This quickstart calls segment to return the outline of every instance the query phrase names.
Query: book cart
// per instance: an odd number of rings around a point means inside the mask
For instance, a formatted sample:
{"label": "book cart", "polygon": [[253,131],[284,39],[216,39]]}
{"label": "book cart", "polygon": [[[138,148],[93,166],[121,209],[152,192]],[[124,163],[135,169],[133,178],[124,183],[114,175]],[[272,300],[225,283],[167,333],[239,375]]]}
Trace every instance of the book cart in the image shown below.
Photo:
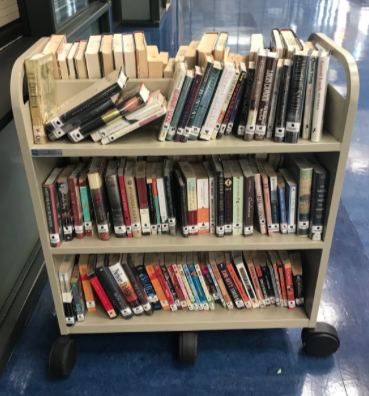
{"label": "book cart", "polygon": [[[76,145],[65,139],[41,145],[34,145],[29,103],[23,101],[24,60],[40,52],[48,38],[41,39],[17,60],[13,69],[11,81],[11,94],[14,117],[24,162],[56,311],[61,335],[52,348],[49,365],[55,373],[69,374],[73,370],[77,355],[77,345],[72,334],[171,331],[179,332],[179,357],[182,362],[195,362],[197,357],[197,332],[203,330],[282,328],[303,328],[302,341],[306,351],[315,356],[326,356],[335,352],[339,346],[339,338],[334,328],[324,323],[317,323],[318,312],[331,245],[352,133],[358,104],[359,80],[357,66],[351,54],[323,34],[312,34],[308,40],[322,45],[343,66],[346,75],[347,91],[346,99],[329,84],[328,88],[325,113],[324,135],[319,143],[300,139],[297,144],[277,143],[269,140],[246,142],[232,135],[213,141],[190,141],[186,143],[158,142],[157,137],[161,122],[149,124],[109,145],[104,146],[87,139]],[[161,235],[131,239],[119,239],[112,236],[109,241],[100,241],[96,235],[62,243],[60,248],[51,248],[43,198],[42,185],[55,166],[63,163],[63,157],[200,155],[217,154],[293,153],[313,152],[330,174],[323,240],[317,241],[292,235],[275,234],[272,238],[259,234],[256,229],[251,237],[237,236],[218,238],[213,234],[204,234],[184,239],[179,231],[176,236]],[[219,307],[209,312],[193,312],[183,311],[173,312],[156,311],[153,316],[141,316],[126,320],[120,317],[111,321],[100,306],[96,312],[86,314],[84,322],[77,322],[74,327],[66,327],[58,275],[58,269],[65,254],[79,254],[232,250],[264,250],[268,249],[300,250],[303,262],[305,297],[305,305],[292,310],[271,306],[266,309],[240,310],[235,309],[231,311]],[[57,85],[58,104],[62,102],[93,84],[93,80],[59,81]],[[146,86],[153,91],[159,88],[165,96],[171,88],[171,79],[144,80]],[[129,84],[135,83],[139,80],[130,80]]]}

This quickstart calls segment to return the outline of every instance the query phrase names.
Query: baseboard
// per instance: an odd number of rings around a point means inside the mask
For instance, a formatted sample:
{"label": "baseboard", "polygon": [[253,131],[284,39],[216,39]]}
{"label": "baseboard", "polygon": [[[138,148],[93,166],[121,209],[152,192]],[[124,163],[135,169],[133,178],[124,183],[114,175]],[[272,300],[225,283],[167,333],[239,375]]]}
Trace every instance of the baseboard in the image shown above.
{"label": "baseboard", "polygon": [[38,242],[31,254],[8,299],[0,312],[0,378],[11,356],[15,346],[29,318],[47,279],[47,275],[46,268],[40,242]]}

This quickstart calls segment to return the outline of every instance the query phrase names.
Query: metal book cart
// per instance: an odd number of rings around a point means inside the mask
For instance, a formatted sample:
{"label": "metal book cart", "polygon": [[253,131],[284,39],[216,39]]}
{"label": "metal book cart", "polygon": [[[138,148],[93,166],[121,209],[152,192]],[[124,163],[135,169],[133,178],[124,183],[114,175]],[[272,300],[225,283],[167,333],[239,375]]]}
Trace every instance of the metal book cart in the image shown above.
{"label": "metal book cart", "polygon": [[[94,333],[175,331],[180,333],[180,361],[193,363],[197,357],[197,332],[203,330],[282,328],[303,328],[302,341],[308,352],[315,356],[332,354],[338,349],[339,341],[336,331],[329,325],[316,322],[332,240],[353,127],[357,110],[359,91],[359,77],[356,63],[351,54],[323,34],[312,34],[309,39],[323,46],[343,65],[346,74],[347,92],[346,99],[329,84],[328,88],[325,115],[324,135],[319,143],[300,139],[297,144],[277,143],[270,140],[246,142],[231,135],[222,139],[208,142],[196,141],[183,144],[171,142],[160,143],[157,139],[159,123],[150,124],[105,147],[88,139],[78,144],[74,144],[65,139],[41,145],[34,145],[29,106],[23,99],[24,60],[41,51],[47,38],[41,39],[17,60],[13,69],[11,81],[11,92],[13,111],[49,278],[61,335],[52,348],[49,365],[54,373],[68,374],[73,370],[77,354],[77,345],[71,336],[75,334]],[[246,238],[242,236],[225,237],[220,239],[211,234],[184,239],[179,231],[175,237],[162,235],[136,239],[118,239],[113,237],[108,241],[101,241],[95,236],[62,243],[61,248],[51,248],[50,244],[42,190],[42,184],[55,166],[63,162],[63,157],[199,155],[213,154],[270,153],[289,153],[294,152],[313,152],[330,174],[323,242],[290,235],[274,235],[272,239],[255,231],[253,236]],[[229,311],[220,307],[210,312],[192,312],[180,311],[175,313],[158,311],[151,317],[145,316],[125,320],[121,318],[110,320],[100,306],[95,313],[87,313],[84,322],[77,323],[74,327],[66,327],[58,275],[58,268],[65,254],[147,252],[241,250],[258,250],[275,249],[300,250],[302,255],[305,287],[305,306],[294,310],[282,309],[274,306],[263,309]],[[95,81],[87,80],[56,81],[59,104],[91,85]],[[144,80],[150,90],[160,89],[165,96],[169,92],[171,79]]]}

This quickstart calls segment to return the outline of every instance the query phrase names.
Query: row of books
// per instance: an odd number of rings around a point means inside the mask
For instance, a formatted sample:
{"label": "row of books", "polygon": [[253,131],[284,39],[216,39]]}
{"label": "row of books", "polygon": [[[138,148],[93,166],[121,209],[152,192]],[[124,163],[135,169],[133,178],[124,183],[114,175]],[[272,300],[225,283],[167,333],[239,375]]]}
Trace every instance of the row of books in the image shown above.
{"label": "row of books", "polygon": [[86,312],[93,312],[97,310],[97,304],[99,300],[110,318],[114,319],[120,315],[126,319],[145,314],[151,317],[156,309],[170,310],[205,311],[214,310],[217,303],[228,310],[245,308],[249,309],[264,308],[271,305],[293,309],[304,304],[304,291],[301,255],[296,251],[290,253],[282,251],[251,251],[175,253],[158,253],[79,255],[66,255],[59,268],[59,276],[66,323],[71,327],[78,321],[84,321]]}
{"label": "row of books", "polygon": [[[302,42],[291,29],[272,29],[270,48],[264,48],[262,34],[251,35],[251,47],[249,55],[230,62],[226,59],[216,60],[216,45],[220,36],[213,33],[214,47],[210,46],[203,63],[192,68],[184,62],[179,62],[174,77],[174,87],[168,103],[168,110],[158,137],[159,141],[168,141],[207,140],[219,139],[225,134],[233,133],[247,141],[261,141],[268,137],[276,142],[297,143],[300,137],[316,142],[320,142],[323,131],[323,117],[326,95],[329,52],[311,42]],[[206,33],[203,38],[212,36]]]}
{"label": "row of books", "polygon": [[254,221],[258,224],[259,233],[272,237],[273,233],[292,234],[321,241],[323,235],[328,185],[328,173],[313,155],[292,154],[288,155],[273,154],[265,155],[258,154],[254,156],[211,156],[175,157],[163,159],[159,157],[108,159],[103,157],[85,158],[84,162],[71,164],[64,168],[56,167],[43,185],[51,247],[60,247],[62,242],[93,235],[95,219],[99,238],[107,241],[113,234],[118,238],[137,238],[144,236],[167,234],[175,236],[179,225],[183,238],[205,233],[212,233],[219,237],[230,235],[252,236],[254,232]]}

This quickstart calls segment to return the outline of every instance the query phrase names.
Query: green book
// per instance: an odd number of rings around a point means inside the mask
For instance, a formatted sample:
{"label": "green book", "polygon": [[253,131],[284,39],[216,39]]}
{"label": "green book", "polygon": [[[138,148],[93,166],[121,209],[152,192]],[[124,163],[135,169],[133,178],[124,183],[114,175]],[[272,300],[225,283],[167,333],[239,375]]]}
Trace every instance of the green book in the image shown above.
{"label": "green book", "polygon": [[233,235],[242,235],[243,231],[243,208],[244,178],[242,170],[237,160],[227,160],[232,175],[233,181],[233,189],[232,222],[232,230]]}

